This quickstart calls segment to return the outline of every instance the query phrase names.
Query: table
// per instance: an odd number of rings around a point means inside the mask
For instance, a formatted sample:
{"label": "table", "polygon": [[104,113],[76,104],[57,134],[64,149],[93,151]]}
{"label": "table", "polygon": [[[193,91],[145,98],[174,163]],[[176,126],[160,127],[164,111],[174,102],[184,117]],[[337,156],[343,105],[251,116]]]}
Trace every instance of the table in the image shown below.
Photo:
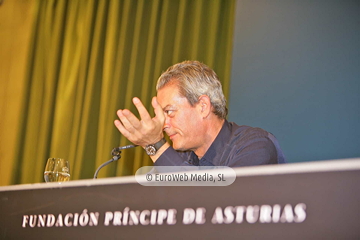
{"label": "table", "polygon": [[230,186],[144,186],[138,183],[134,176],[73,181],[62,183],[41,183],[0,187],[0,239],[166,239],[298,239],[360,239],[360,159],[337,160],[235,168],[236,180]]}

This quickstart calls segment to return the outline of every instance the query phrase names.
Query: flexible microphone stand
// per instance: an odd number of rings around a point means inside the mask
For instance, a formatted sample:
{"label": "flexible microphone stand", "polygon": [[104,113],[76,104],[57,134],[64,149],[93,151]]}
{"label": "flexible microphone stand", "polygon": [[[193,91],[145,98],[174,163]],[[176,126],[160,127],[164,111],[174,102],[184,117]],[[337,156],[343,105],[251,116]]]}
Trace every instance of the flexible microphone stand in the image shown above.
{"label": "flexible microphone stand", "polygon": [[131,148],[137,147],[139,145],[126,145],[126,146],[114,148],[111,153],[113,157],[108,161],[100,165],[97,169],[94,175],[94,178],[92,179],[97,179],[97,176],[100,169],[114,161],[116,161],[121,158],[120,153],[121,155],[121,150]]}

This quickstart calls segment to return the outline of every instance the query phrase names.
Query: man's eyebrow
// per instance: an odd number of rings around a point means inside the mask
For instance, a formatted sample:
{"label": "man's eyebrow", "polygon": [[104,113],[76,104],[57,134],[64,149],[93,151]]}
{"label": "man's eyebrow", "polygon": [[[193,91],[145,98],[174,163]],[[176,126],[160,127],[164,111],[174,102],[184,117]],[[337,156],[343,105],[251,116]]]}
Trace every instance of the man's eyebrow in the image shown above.
{"label": "man's eyebrow", "polygon": [[163,109],[164,112],[167,108],[173,108],[175,106],[173,105],[170,104],[166,105]]}

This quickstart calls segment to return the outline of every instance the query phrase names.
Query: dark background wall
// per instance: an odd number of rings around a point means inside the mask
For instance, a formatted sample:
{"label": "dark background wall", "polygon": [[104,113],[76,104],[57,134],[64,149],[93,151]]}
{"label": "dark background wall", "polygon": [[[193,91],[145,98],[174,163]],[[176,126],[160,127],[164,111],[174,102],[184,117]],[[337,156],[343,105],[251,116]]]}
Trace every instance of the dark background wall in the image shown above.
{"label": "dark background wall", "polygon": [[238,0],[237,5],[231,87],[229,102],[229,120],[241,124],[260,127],[272,132],[279,140],[288,161],[295,162],[360,157],[360,1],[332,0],[325,1],[321,0]]}

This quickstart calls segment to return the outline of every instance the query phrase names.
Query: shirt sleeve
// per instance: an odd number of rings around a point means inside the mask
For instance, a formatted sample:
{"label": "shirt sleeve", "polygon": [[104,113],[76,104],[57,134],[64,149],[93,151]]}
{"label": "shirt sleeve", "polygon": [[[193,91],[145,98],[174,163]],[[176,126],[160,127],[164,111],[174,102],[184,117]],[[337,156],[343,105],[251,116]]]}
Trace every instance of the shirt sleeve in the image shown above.
{"label": "shirt sleeve", "polygon": [[178,152],[173,149],[174,148],[170,146],[169,148],[165,150],[162,155],[158,158],[154,164],[154,166],[192,166],[188,160],[189,154],[185,152]]}
{"label": "shirt sleeve", "polygon": [[277,164],[277,154],[276,149],[272,141],[267,137],[267,132],[261,129],[252,128],[239,138],[235,138],[233,142],[228,144],[227,151],[225,150],[225,154],[228,153],[228,156],[223,156],[226,160],[223,164],[230,167],[236,167],[251,166],[269,164]]}

